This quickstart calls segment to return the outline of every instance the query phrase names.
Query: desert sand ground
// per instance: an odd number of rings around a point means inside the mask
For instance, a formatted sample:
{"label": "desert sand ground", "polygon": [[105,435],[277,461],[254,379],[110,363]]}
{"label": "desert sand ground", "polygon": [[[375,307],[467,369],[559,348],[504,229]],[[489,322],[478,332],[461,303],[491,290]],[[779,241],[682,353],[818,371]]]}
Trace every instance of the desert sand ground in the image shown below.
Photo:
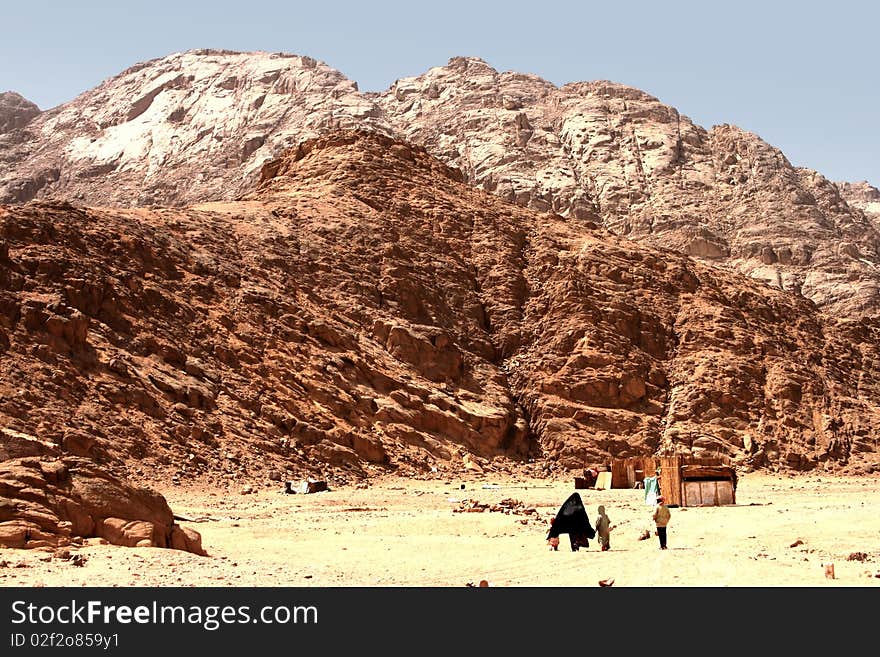
{"label": "desert sand ground", "polygon": [[[151,586],[460,587],[486,580],[492,586],[597,587],[599,580],[612,578],[616,587],[880,587],[880,516],[877,499],[880,477],[839,477],[815,474],[796,476],[751,473],[740,477],[736,506],[672,509],[668,550],[660,552],[642,490],[580,490],[592,522],[598,505],[604,505],[614,526],[610,551],[602,553],[594,540],[588,549],[572,552],[564,534],[558,551],[551,551],[544,540],[550,519],[573,489],[573,477],[538,479],[470,475],[458,480],[381,479],[365,485],[311,494],[284,494],[282,485],[247,494],[162,488],[176,514],[190,519],[185,523],[201,532],[207,558],[172,550],[94,545],[73,550],[86,558],[80,567],[49,552],[0,549],[0,585],[7,587],[54,586]],[[506,499],[523,503],[514,511],[455,512],[473,502],[492,505]],[[826,563],[834,563],[835,579],[825,577]],[[645,528],[653,530],[649,539],[638,539]]]}

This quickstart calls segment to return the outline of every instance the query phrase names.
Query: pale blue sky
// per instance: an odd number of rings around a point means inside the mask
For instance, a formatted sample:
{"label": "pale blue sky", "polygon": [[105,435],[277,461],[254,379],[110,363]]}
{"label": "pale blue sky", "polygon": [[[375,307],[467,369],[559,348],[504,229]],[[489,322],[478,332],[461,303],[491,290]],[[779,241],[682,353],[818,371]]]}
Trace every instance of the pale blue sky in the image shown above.
{"label": "pale blue sky", "polygon": [[582,80],[608,79],[638,87],[654,95],[707,128],[720,123],[733,123],[751,131],[783,150],[794,165],[817,169],[832,180],[867,180],[880,186],[880,87],[878,38],[880,34],[880,3],[838,0],[834,3],[738,0],[721,3],[704,0],[574,2],[547,0],[492,2],[441,0],[434,2],[320,2],[143,0],[136,2],[94,0],[0,1],[0,90],[16,90],[45,109],[69,100],[138,62],[193,48],[278,51],[314,56],[358,82],[361,90],[384,90],[398,78],[419,74],[456,56],[480,56],[497,69],[534,73],[558,84]]}

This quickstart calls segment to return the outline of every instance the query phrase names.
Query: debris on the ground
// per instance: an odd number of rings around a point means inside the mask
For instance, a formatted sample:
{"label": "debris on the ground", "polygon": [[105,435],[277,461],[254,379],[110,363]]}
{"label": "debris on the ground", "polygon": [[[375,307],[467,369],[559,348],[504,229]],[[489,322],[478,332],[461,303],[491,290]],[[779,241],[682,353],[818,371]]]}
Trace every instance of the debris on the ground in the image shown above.
{"label": "debris on the ground", "polygon": [[[469,512],[483,512],[485,511],[517,515],[521,515],[538,518],[539,514],[535,508],[526,506],[523,502],[512,498],[506,498],[495,504],[484,503],[471,499],[465,499],[458,502],[459,506],[452,511],[456,513]],[[448,501],[453,501],[451,497]]]}
{"label": "debris on the ground", "polygon": [[197,523],[210,522],[216,522],[221,519],[208,516],[191,517],[176,515],[175,514],[174,519],[180,521]]}
{"label": "debris on the ground", "polygon": [[490,505],[483,503],[481,503],[475,500],[466,499],[459,502],[459,507],[453,510],[454,513],[467,512],[482,512],[488,509]]}
{"label": "debris on the ground", "polygon": [[598,582],[600,587],[609,587],[613,585],[615,580],[613,579],[615,578],[606,578],[608,579],[603,579]]}
{"label": "debris on the ground", "polygon": [[465,454],[462,460],[464,467],[468,470],[478,473],[478,474],[483,473],[483,469],[469,454]]}
{"label": "debris on the ground", "polygon": [[800,545],[803,545],[804,543],[801,539],[797,539],[796,541],[792,543],[789,547],[792,548],[796,547]]}
{"label": "debris on the ground", "polygon": [[848,555],[847,560],[852,561],[858,561],[862,562],[867,560],[869,558],[867,553],[861,552],[854,552]]}
{"label": "debris on the ground", "polygon": [[300,493],[303,494],[307,494],[325,491],[329,490],[328,486],[326,481],[313,479],[312,478],[300,482],[295,488],[294,486],[295,482],[291,481],[285,481],[285,493],[290,494]]}

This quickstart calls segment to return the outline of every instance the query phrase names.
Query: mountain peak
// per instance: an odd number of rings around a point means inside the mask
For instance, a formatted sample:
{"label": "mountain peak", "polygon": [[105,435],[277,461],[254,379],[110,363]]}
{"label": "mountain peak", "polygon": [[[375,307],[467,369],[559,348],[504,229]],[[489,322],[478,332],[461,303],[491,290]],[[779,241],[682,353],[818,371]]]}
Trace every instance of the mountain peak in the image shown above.
{"label": "mountain peak", "polygon": [[461,71],[477,69],[488,69],[497,73],[496,69],[483,59],[475,56],[456,56],[449,59],[446,66],[447,68]]}
{"label": "mountain peak", "polygon": [[12,91],[0,92],[0,134],[25,127],[32,120],[42,112],[36,104],[28,100],[19,93]]}
{"label": "mountain peak", "polygon": [[323,177],[338,184],[346,181],[357,182],[367,179],[375,180],[381,177],[393,177],[440,176],[459,182],[465,182],[462,172],[445,165],[427,152],[424,147],[414,145],[377,132],[359,129],[333,131],[305,141],[285,152],[282,156],[263,165],[260,174],[258,193],[270,193],[283,191],[288,177]]}

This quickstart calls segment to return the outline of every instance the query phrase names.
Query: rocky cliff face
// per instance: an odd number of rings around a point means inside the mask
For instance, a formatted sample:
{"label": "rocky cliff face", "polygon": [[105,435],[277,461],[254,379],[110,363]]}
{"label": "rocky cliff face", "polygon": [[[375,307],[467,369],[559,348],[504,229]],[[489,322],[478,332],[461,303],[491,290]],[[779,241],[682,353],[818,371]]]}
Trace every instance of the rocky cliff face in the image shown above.
{"label": "rocky cliff face", "polygon": [[727,124],[707,130],[645,92],[607,81],[572,83],[559,88],[535,75],[496,71],[478,58],[456,58],[417,77],[399,80],[383,94],[363,93],[340,73],[311,58],[280,54],[190,51],[135,66],[66,105],[44,113],[0,135],[0,201],[24,202],[33,198],[69,198],[92,204],[129,206],[172,205],[237,198],[252,187],[263,164],[299,141],[341,127],[363,127],[423,145],[442,161],[462,170],[470,183],[532,209],[600,223],[617,234],[735,270],[809,300],[828,313],[853,317],[876,316],[880,307],[880,233],[869,203],[812,171],[794,168],[781,152],[754,135]]}
{"label": "rocky cliff face", "polygon": [[304,143],[263,167],[255,190],[236,201],[203,203],[184,208],[89,208],[54,202],[36,202],[0,209],[0,376],[2,425],[80,454],[134,479],[172,478],[218,484],[319,474],[337,482],[392,469],[402,473],[457,468],[506,468],[532,459],[549,467],[581,467],[588,461],[659,451],[728,454],[744,466],[807,469],[828,465],[867,471],[879,465],[874,430],[880,420],[880,327],[875,320],[824,319],[807,300],[678,253],[637,244],[582,218],[537,212],[476,189],[423,148],[369,132],[337,131]]}

